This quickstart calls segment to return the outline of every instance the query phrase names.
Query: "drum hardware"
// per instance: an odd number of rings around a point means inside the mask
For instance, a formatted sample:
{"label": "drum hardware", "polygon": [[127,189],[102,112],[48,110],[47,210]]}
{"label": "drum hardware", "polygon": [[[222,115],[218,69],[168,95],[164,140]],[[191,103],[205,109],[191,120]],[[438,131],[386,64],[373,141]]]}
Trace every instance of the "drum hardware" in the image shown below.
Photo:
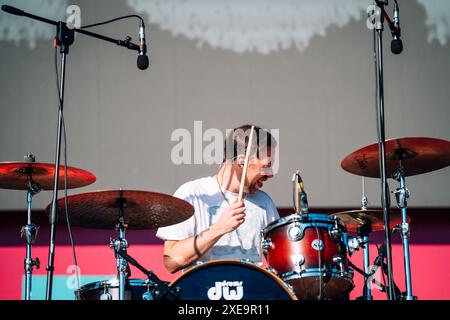
{"label": "drum hardware", "polygon": [[[164,284],[143,268],[141,270],[150,277],[149,285],[154,287],[154,292],[146,291],[140,294],[143,284],[134,282],[132,286],[128,288],[131,284],[130,276],[129,261],[133,261],[133,265],[138,263],[127,255],[128,242],[126,238],[126,230],[140,230],[161,227],[182,222],[193,215],[194,209],[188,202],[168,195],[153,192],[121,190],[102,191],[92,192],[66,197],[57,201],[58,211],[64,212],[67,203],[71,218],[72,225],[88,228],[105,229],[114,228],[119,234],[117,239],[110,239],[110,248],[114,249],[118,276],[118,283],[105,282],[103,295],[95,295],[95,299],[100,298],[126,300],[132,295],[144,300],[151,298],[155,299],[165,294]],[[96,293],[98,289],[94,284],[79,292],[89,296]],[[50,204],[45,211],[50,213]]]}
{"label": "drum hardware", "polygon": [[130,277],[129,267],[127,261],[123,259],[121,253],[126,254],[126,251],[129,245],[125,237],[126,230],[127,226],[124,219],[124,207],[127,203],[127,199],[123,197],[123,190],[120,188],[118,197],[116,198],[116,202],[118,206],[118,219],[115,228],[119,233],[119,239],[110,239],[110,248],[114,249],[115,253],[116,262],[119,282],[119,300],[125,300],[125,288],[129,275]]}
{"label": "drum hardware", "polygon": [[116,255],[117,267],[119,278],[119,300],[125,300],[125,290],[129,275],[129,269],[128,262],[132,262],[132,264],[136,266],[148,276],[148,280],[151,281],[154,287],[153,295],[149,294],[145,294],[145,299],[149,299],[151,297],[155,299],[160,299],[168,293],[168,287],[163,284],[152,272],[146,270],[127,254],[128,243],[125,237],[125,233],[127,226],[125,223],[124,207],[128,205],[128,199],[124,197],[124,193],[121,188],[119,191],[119,197],[115,200],[119,207],[119,215],[118,222],[115,229],[119,231],[119,239],[111,239],[110,245],[114,250]]}
{"label": "drum hardware", "polygon": [[413,295],[412,288],[411,270],[410,263],[409,236],[410,238],[410,226],[408,222],[407,209],[407,200],[410,196],[410,192],[406,186],[405,176],[405,172],[400,159],[400,166],[395,170],[393,174],[393,178],[399,182],[400,186],[394,192],[398,206],[401,210],[402,218],[402,222],[399,228],[401,236],[403,249],[404,263],[405,272],[406,292],[406,296],[403,297],[407,300],[415,300],[418,298]]}
{"label": "drum hardware", "polygon": [[289,228],[287,233],[290,240],[293,241],[298,241],[302,239],[304,235],[304,228],[299,223],[295,223],[294,225]]}
{"label": "drum hardware", "polygon": [[338,221],[336,217],[334,217],[335,221],[334,227],[332,227],[329,231],[329,233],[332,239],[337,242],[341,241],[342,237],[342,231],[339,227]]}
{"label": "drum hardware", "polygon": [[[410,219],[407,214],[407,201],[410,196],[410,192],[406,186],[405,177],[422,174],[440,169],[450,165],[450,142],[446,140],[422,137],[409,137],[385,140],[386,154],[386,174],[399,182],[399,186],[394,192],[398,207],[402,212],[399,214],[391,212],[388,217],[389,223],[389,228],[385,228],[387,218],[383,216],[384,224],[380,223],[379,213],[375,211],[362,211],[339,215],[349,230],[365,223],[370,223],[373,231],[385,230],[387,233],[392,228],[401,234],[404,259],[406,294],[397,297],[409,300],[416,299],[412,291],[409,244],[410,230]],[[381,176],[379,166],[380,152],[377,144],[372,144],[353,152],[342,160],[341,165],[344,170],[361,176],[378,178]],[[387,241],[387,248],[386,252],[388,263],[388,277],[390,274],[390,241]],[[390,294],[389,298],[393,299],[395,284],[391,276],[389,278]],[[386,240],[390,235],[386,234]]]}
{"label": "drum hardware", "polygon": [[[131,264],[137,268],[147,276],[146,282],[148,286],[146,292],[142,296],[142,300],[160,300],[170,296],[175,299],[179,298],[181,289],[178,287],[171,288],[164,282],[159,279],[153,272],[146,269],[141,265],[125,251],[123,250],[121,251],[117,251],[117,253],[122,259]],[[150,286],[154,287],[150,290]]]}
{"label": "drum hardware", "polygon": [[104,291],[102,295],[100,296],[100,300],[105,301],[113,300],[112,299],[112,295],[108,292],[107,291],[107,287],[106,284],[104,287]]}
{"label": "drum hardware", "polygon": [[[119,300],[119,287],[118,278],[113,278],[115,279],[104,281],[99,281],[85,285],[75,292],[75,296],[77,300]],[[152,300],[152,286],[147,280],[135,279],[129,279],[127,282],[125,300]]]}
{"label": "drum hardware", "polygon": [[273,244],[270,239],[264,239],[262,242],[262,248],[264,253],[266,253],[268,249],[272,247],[273,245]]}
{"label": "drum hardware", "polygon": [[301,274],[304,269],[305,258],[304,257],[302,254],[295,254],[291,256],[292,263],[294,264],[294,270],[295,272]]}
{"label": "drum hardware", "polygon": [[[21,228],[21,238],[23,238],[26,245],[26,257],[24,261],[25,279],[24,300],[31,300],[32,296],[32,275],[34,268],[40,269],[40,262],[38,258],[32,259],[32,246],[36,241],[39,227],[32,222],[32,206],[33,198],[42,191],[47,191],[52,190],[53,186],[52,182],[55,173],[53,164],[36,163],[35,155],[27,154],[22,162],[4,162],[0,163],[0,188],[4,189],[19,190],[27,190],[26,198],[27,204],[27,224]],[[91,184],[96,180],[95,176],[88,172],[77,168],[67,167],[68,185],[69,188],[75,188]],[[59,180],[63,181],[64,177],[61,173]]]}
{"label": "drum hardware", "polygon": [[[363,250],[363,262],[364,272],[369,275],[370,271],[370,254],[369,235],[372,231],[372,226],[366,223],[359,227],[358,226],[357,235],[362,238],[361,242]],[[364,300],[373,300],[371,289],[371,286],[369,278],[366,278],[364,282],[363,292],[363,296]],[[365,178],[363,175],[362,180],[362,187],[361,210],[367,210],[368,200],[365,191]]]}
{"label": "drum hardware", "polygon": [[[240,262],[244,264],[248,264],[257,266],[259,264],[249,259],[240,259]],[[262,263],[261,264],[262,266]]]}
{"label": "drum hardware", "polygon": [[[363,241],[359,242],[363,249],[363,269],[366,274],[370,274],[370,254],[369,235],[372,231],[372,228],[370,224],[364,224],[359,227],[357,233],[358,237]],[[370,279],[366,278],[364,282],[363,292],[363,296],[364,300],[373,300],[371,289]],[[363,200],[364,198],[366,196],[363,196]]]}
{"label": "drum hardware", "polygon": [[343,276],[344,276],[345,271],[344,264],[344,260],[342,256],[340,255],[335,255],[332,260],[334,264],[338,266],[342,277]]}
{"label": "drum hardware", "polygon": [[[38,194],[41,190],[39,184],[33,182],[32,171],[30,167],[20,172],[28,176],[27,205],[27,225],[22,227],[21,232],[21,237],[25,238],[26,248],[26,258],[24,261],[24,268],[26,276],[25,281],[25,300],[31,300],[32,288],[32,275],[34,267],[39,270],[40,266],[40,262],[38,258],[34,259],[32,257],[32,246],[36,240],[39,227],[32,223],[32,201],[34,196]],[[24,157],[26,162],[35,163],[35,158],[32,154],[28,154],[28,155]]]}
{"label": "drum hardware", "polygon": [[266,267],[267,271],[268,271],[276,275],[278,275],[277,271],[273,268],[269,266]]}

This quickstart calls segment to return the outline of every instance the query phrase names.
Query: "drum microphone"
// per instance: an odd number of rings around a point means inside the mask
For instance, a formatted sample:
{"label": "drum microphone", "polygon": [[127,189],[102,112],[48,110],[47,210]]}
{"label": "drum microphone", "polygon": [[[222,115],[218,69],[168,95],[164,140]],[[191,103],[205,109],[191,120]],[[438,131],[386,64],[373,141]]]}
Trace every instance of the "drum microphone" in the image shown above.
{"label": "drum microphone", "polygon": [[148,68],[149,64],[149,59],[147,55],[147,49],[145,37],[145,24],[143,19],[141,19],[139,33],[139,54],[137,60],[137,65],[140,70],[145,70]]}
{"label": "drum microphone", "polygon": [[403,46],[401,38],[400,40],[401,32],[400,26],[399,7],[397,1],[398,0],[395,0],[394,9],[394,15],[392,23],[391,30],[393,36],[393,40],[391,42],[391,49],[392,53],[397,55],[401,53],[403,50]]}
{"label": "drum microphone", "polygon": [[298,170],[297,171],[293,176],[294,190],[294,194],[295,198],[294,202],[295,210],[297,214],[302,214],[306,215],[309,213],[307,195],[304,189],[304,184]]}

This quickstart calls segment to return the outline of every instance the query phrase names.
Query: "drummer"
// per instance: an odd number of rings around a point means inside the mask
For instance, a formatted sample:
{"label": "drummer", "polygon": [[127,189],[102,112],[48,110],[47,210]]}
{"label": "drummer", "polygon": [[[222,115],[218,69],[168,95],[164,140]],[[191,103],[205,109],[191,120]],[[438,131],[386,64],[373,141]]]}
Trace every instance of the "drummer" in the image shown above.
{"label": "drummer", "polygon": [[272,136],[267,130],[254,126],[254,138],[257,142],[252,144],[255,150],[251,151],[244,187],[244,196],[242,201],[238,203],[238,194],[245,161],[245,151],[247,147],[251,125],[244,125],[232,130],[226,139],[224,151],[224,160],[216,175],[190,181],[179,187],[174,196],[186,201],[194,206],[195,212],[192,217],[178,224],[158,229],[157,236],[165,241],[164,246],[164,264],[169,272],[174,273],[191,265],[198,260],[203,261],[225,259],[248,259],[256,263],[262,263],[262,255],[260,247],[261,239],[260,231],[270,223],[278,219],[279,215],[274,203],[268,194],[261,190],[264,182],[273,177],[272,164],[272,156],[277,141]]}

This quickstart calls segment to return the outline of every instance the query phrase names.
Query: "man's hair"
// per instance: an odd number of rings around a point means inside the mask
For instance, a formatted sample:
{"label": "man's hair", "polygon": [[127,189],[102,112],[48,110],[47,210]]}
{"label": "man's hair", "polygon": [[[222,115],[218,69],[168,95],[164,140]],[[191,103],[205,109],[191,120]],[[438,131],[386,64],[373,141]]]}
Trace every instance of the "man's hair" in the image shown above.
{"label": "man's hair", "polygon": [[268,155],[268,151],[276,147],[277,143],[276,141],[269,131],[260,127],[250,124],[246,124],[232,130],[227,134],[224,146],[224,162],[232,162],[240,155],[245,155],[249,140],[252,126],[254,126],[254,134],[252,146],[257,148],[252,149],[251,156],[255,155],[259,160],[262,155]]}

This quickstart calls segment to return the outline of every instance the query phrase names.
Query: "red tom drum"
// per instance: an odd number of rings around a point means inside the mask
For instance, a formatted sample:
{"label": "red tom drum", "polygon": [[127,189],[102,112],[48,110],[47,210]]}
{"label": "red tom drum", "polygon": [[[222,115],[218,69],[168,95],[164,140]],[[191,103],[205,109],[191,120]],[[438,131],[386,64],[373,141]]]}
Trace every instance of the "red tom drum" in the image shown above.
{"label": "red tom drum", "polygon": [[306,300],[337,299],[345,299],[353,288],[353,270],[348,269],[347,250],[347,235],[345,226],[339,219],[325,214],[311,213],[307,215],[300,215],[294,214],[277,220],[268,225],[262,232],[262,250],[270,267],[276,271],[281,278],[293,287],[298,298]]}

